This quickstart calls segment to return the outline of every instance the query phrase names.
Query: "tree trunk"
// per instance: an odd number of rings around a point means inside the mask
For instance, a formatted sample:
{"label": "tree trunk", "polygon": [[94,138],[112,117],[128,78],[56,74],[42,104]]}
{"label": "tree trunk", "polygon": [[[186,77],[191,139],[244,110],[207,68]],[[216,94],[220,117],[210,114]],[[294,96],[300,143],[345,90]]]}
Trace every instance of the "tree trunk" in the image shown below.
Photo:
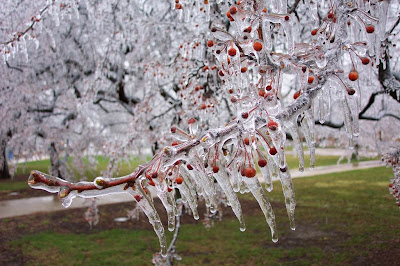
{"label": "tree trunk", "polygon": [[7,145],[7,141],[8,137],[2,134],[0,138],[0,179],[10,179],[11,177],[9,170],[8,164],[6,151]]}
{"label": "tree trunk", "polygon": [[54,142],[51,142],[49,149],[50,161],[51,165],[50,174],[51,175],[64,179],[61,169],[61,163],[59,159],[59,155]]}

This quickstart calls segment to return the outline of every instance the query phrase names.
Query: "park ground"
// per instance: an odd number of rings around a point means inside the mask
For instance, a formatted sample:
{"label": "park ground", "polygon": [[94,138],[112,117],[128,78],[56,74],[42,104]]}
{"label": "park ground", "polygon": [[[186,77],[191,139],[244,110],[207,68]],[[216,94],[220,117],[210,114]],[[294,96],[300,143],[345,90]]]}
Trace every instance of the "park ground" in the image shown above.
{"label": "park ground", "polygon": [[[297,227],[295,231],[290,230],[281,189],[279,182],[274,182],[274,192],[267,193],[275,212],[279,236],[278,243],[272,243],[269,229],[256,201],[248,194],[239,196],[247,225],[246,232],[240,232],[239,225],[230,208],[225,208],[223,212],[223,220],[215,223],[214,227],[207,229],[203,226],[201,220],[197,221],[187,214],[183,217],[183,224],[177,246],[177,253],[182,256],[181,265],[197,265],[201,264],[218,265],[319,265],[323,264],[336,265],[397,265],[400,252],[400,211],[392,196],[388,194],[388,181],[392,173],[391,169],[380,167],[369,169],[294,179],[297,202],[296,217]],[[139,221],[116,222],[114,218],[126,216],[127,211],[133,208],[133,203],[100,206],[100,222],[92,230],[83,218],[84,209],[77,209],[44,213],[0,219],[0,265],[117,265],[151,265],[152,254],[158,251],[158,241],[146,217],[142,216]],[[4,183],[1,186],[3,197],[12,190],[18,190],[22,196],[26,188],[9,187]],[[164,224],[166,224],[166,216],[161,204],[156,199],[156,204]],[[199,205],[199,214],[205,213],[204,204]],[[14,183],[25,182],[22,175]],[[168,232],[167,239],[171,240],[172,234]]]}

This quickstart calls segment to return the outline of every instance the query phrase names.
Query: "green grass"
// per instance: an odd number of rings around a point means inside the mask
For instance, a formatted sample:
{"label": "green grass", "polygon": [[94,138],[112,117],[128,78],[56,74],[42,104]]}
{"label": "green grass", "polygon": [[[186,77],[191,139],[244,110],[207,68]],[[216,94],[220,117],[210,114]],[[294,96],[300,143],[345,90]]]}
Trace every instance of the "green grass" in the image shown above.
{"label": "green grass", "polygon": [[9,192],[21,190],[25,189],[29,187],[26,181],[10,181],[6,182],[0,182],[0,193],[1,191],[5,192]]}
{"label": "green grass", "polygon": [[[370,169],[303,178],[293,180],[297,199],[296,220],[299,225],[296,231],[290,231],[285,209],[275,206],[283,206],[282,190],[279,183],[274,183],[274,191],[268,195],[274,206],[280,239],[278,243],[272,243],[269,230],[262,215],[245,216],[247,227],[246,232],[240,232],[238,222],[234,219],[225,218],[222,222],[217,222],[214,227],[208,230],[201,225],[183,224],[177,246],[178,253],[183,256],[182,265],[197,265],[207,263],[211,265],[271,265],[282,264],[291,265],[330,264],[351,264],[362,256],[368,260],[369,253],[390,250],[400,234],[400,214],[392,196],[387,193],[388,177],[392,175],[391,169],[381,167]],[[64,234],[48,232],[26,236],[13,242],[14,246],[22,247],[25,257],[32,258],[33,264],[112,265],[120,264],[133,265],[150,264],[153,253],[158,251],[158,241],[153,231],[115,229],[88,235],[78,234]],[[171,233],[168,232],[167,238],[171,240]],[[251,198],[246,195],[240,198]]]}
{"label": "green grass", "polygon": [[[328,156],[316,155],[315,166],[317,167],[319,166],[336,165],[338,160],[341,156]],[[298,168],[299,165],[297,156],[295,156],[291,154],[286,154],[287,163],[290,169],[294,169]],[[355,160],[357,159],[353,159],[352,158],[351,163],[356,163],[361,161],[374,160],[378,159],[380,158],[375,158],[361,157],[359,161]],[[305,167],[309,167],[310,163],[310,156],[306,154],[304,156]],[[347,158],[346,158],[340,162],[342,163],[340,164],[346,164],[347,162]]]}

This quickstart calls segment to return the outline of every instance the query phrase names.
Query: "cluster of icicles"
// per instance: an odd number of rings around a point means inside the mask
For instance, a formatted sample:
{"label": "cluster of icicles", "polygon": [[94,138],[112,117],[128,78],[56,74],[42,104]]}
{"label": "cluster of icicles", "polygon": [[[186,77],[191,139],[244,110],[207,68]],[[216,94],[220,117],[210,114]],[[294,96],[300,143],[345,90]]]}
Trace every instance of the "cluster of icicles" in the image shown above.
{"label": "cluster of icicles", "polygon": [[[180,193],[182,200],[189,206],[195,220],[200,218],[197,209],[199,199],[203,198],[211,213],[217,212],[217,186],[221,187],[231,208],[239,221],[241,232],[246,229],[240,203],[236,193],[252,193],[263,212],[275,243],[278,239],[274,213],[265,191],[256,176],[257,166],[264,178],[266,191],[272,191],[274,179],[281,181],[291,228],[295,230],[294,213],[296,204],[292,181],[286,161],[284,146],[286,139],[285,131],[289,131],[293,139],[299,160],[299,170],[304,171],[304,154],[300,136],[304,134],[310,153],[310,165],[314,168],[315,158],[314,116],[313,111],[314,99],[318,98],[320,120],[323,121],[330,106],[331,97],[340,99],[344,108],[345,125],[350,139],[358,135],[358,108],[359,92],[350,88],[344,81],[343,70],[335,70],[338,65],[329,61],[343,52],[339,45],[326,59],[311,45],[294,45],[292,37],[292,19],[286,12],[287,1],[273,1],[286,4],[275,6],[277,12],[284,15],[256,13],[263,18],[261,26],[258,19],[248,20],[249,14],[240,10],[246,10],[248,1],[243,1],[243,6],[230,8],[228,17],[235,33],[229,33],[215,26],[211,28],[213,38],[206,43],[217,59],[218,73],[222,86],[230,95],[237,117],[223,127],[211,129],[203,133],[197,131],[200,122],[193,118],[188,120],[189,132],[175,126],[171,128],[171,135],[176,141],[162,150],[149,162],[139,167],[130,175],[118,178],[98,177],[92,182],[69,183],[58,178],[34,171],[28,181],[31,187],[57,193],[65,207],[69,206],[75,197],[91,198],[116,193],[127,193],[131,195],[149,219],[159,239],[162,255],[167,256],[167,248],[163,225],[155,208],[150,188],[155,187],[155,192],[165,208],[168,218],[168,230],[173,231],[175,227],[175,219],[178,214],[176,204],[176,189]],[[285,72],[297,75],[301,86],[294,96],[295,100],[285,108],[281,103],[279,97],[282,84],[282,77]],[[280,23],[286,34],[289,54],[271,54],[270,23]],[[341,42],[339,34],[334,42]]]}
{"label": "cluster of icicles", "polygon": [[400,148],[399,146],[396,150],[390,153],[383,155],[382,159],[384,163],[385,163],[387,167],[392,167],[393,171],[394,177],[390,179],[389,189],[389,193],[395,198],[396,202],[396,203],[400,208]]}
{"label": "cluster of icicles", "polygon": [[[176,210],[175,189],[179,190],[182,200],[188,204],[195,219],[200,219],[197,209],[198,199],[203,198],[211,213],[216,212],[218,203],[216,186],[220,186],[225,194],[228,203],[239,221],[241,231],[245,231],[245,224],[240,204],[236,192],[246,193],[251,192],[259,204],[264,214],[271,231],[273,242],[278,240],[274,213],[266,194],[256,176],[256,162],[265,180],[267,190],[272,191],[272,180],[276,178],[281,180],[287,211],[290,219],[291,229],[295,229],[294,219],[295,201],[291,178],[286,163],[283,147],[285,140],[285,135],[278,123],[269,121],[259,117],[245,119],[249,121],[236,120],[222,128],[210,130],[196,139],[196,131],[197,121],[190,121],[191,132],[187,133],[176,127],[171,128],[172,135],[181,141],[171,146],[166,147],[147,164],[139,167],[131,176],[137,173],[141,173],[134,181],[119,184],[114,186],[109,184],[127,177],[115,178],[98,177],[92,182],[69,183],[56,177],[33,171],[28,181],[32,188],[41,189],[58,194],[64,206],[68,207],[75,197],[89,198],[118,193],[128,193],[132,196],[148,218],[159,238],[162,254],[166,254],[167,249],[164,229],[154,203],[149,187],[155,187],[157,196],[161,201],[168,215],[168,230],[174,230],[175,224]],[[254,129],[253,133],[246,129],[250,123]],[[96,189],[86,189],[94,185]]]}

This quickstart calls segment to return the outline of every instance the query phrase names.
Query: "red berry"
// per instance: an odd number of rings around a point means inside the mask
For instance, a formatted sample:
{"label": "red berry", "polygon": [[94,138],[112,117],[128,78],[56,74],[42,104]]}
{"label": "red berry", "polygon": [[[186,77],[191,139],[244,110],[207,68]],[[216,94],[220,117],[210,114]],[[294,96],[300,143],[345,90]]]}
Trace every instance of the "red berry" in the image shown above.
{"label": "red berry", "polygon": [[233,57],[234,56],[236,55],[236,49],[232,47],[228,49],[228,54]]}
{"label": "red berry", "polygon": [[309,76],[308,79],[308,83],[311,84],[314,80],[314,76]]}
{"label": "red berry", "polygon": [[245,176],[249,178],[251,178],[255,176],[256,174],[256,170],[252,167],[248,167],[246,168],[245,169]]}
{"label": "red berry", "polygon": [[176,5],[175,3],[175,8],[178,9],[182,9],[182,5],[178,3]]}
{"label": "red berry", "polygon": [[334,17],[334,13],[330,12],[330,14],[329,12],[327,17],[330,19],[332,19]]}
{"label": "red berry", "polygon": [[241,69],[241,73],[243,73],[247,72],[248,68],[247,70],[247,67],[242,67]]}
{"label": "red berry", "polygon": [[237,13],[237,9],[238,11],[237,7],[233,6],[229,9],[230,14],[232,14],[232,15]]}
{"label": "red berry", "polygon": [[219,74],[221,77],[225,75],[224,74],[223,70],[221,70],[220,69]]}
{"label": "red berry", "polygon": [[275,155],[277,152],[276,148],[275,147],[271,147],[273,148],[270,148],[269,152],[271,155]]}
{"label": "red berry", "polygon": [[355,94],[355,90],[352,88],[347,88],[347,91],[348,95],[354,95]]}
{"label": "red berry", "polygon": [[263,89],[259,89],[258,92],[258,94],[260,97],[264,97],[265,95],[265,90]]}
{"label": "red berry", "polygon": [[197,119],[191,118],[188,120],[188,124],[192,124],[196,122],[196,120]]}
{"label": "red berry", "polygon": [[212,169],[214,173],[218,173],[219,171],[219,167],[216,165],[214,165]]}
{"label": "red berry", "polygon": [[249,33],[251,33],[252,29],[252,28],[250,25],[248,28],[244,29],[244,32]]}
{"label": "red berry", "polygon": [[207,46],[210,47],[212,47],[214,44],[213,40],[208,40],[207,42]]}
{"label": "red berry", "polygon": [[248,112],[245,112],[241,114],[241,115],[243,119],[247,119],[249,115]]}
{"label": "red berry", "polygon": [[290,16],[287,15],[284,17],[285,21],[289,21],[290,20]]}
{"label": "red berry", "polygon": [[363,65],[365,65],[369,64],[370,60],[368,57],[365,57],[361,59]]}
{"label": "red berry", "polygon": [[389,184],[390,189],[392,186],[393,188],[393,184]]}
{"label": "red berry", "polygon": [[157,178],[158,177],[158,173],[157,172],[153,172],[151,176],[153,179]]}
{"label": "red berry", "polygon": [[319,29],[315,29],[311,31],[311,35],[313,35],[313,36],[317,34],[318,30]]}
{"label": "red berry", "polygon": [[135,195],[134,197],[137,202],[140,202],[142,198],[140,195]]}
{"label": "red berry", "polygon": [[370,24],[366,26],[366,29],[367,33],[373,33],[375,29],[373,25]]}
{"label": "red berry", "polygon": [[275,131],[278,127],[278,123],[272,120],[270,120],[267,125],[270,130]]}
{"label": "red berry", "polygon": [[183,180],[183,178],[184,177],[180,176],[175,179],[175,180],[177,184],[182,184]]}
{"label": "red berry", "polygon": [[226,13],[226,14],[228,18],[230,21],[234,21],[234,20],[229,11]]}
{"label": "red berry", "polygon": [[271,85],[267,85],[266,88],[267,92],[268,91],[272,90],[272,86]]}
{"label": "red berry", "polygon": [[153,180],[152,179],[148,181],[148,184],[152,186],[155,186],[155,184]]}
{"label": "red berry", "polygon": [[244,142],[246,145],[250,145],[250,142],[248,137],[247,136],[244,140]]}
{"label": "red berry", "polygon": [[358,78],[358,73],[354,70],[351,72],[350,72],[348,76],[351,81],[356,81]]}
{"label": "red berry", "polygon": [[173,190],[169,187],[167,188],[168,192],[171,192]]}
{"label": "red berry", "polygon": [[297,91],[293,96],[294,99],[296,99],[301,95],[301,91]]}
{"label": "red berry", "polygon": [[254,50],[258,52],[262,50],[263,46],[262,43],[261,43],[257,41],[253,44],[253,46]]}
{"label": "red berry", "polygon": [[267,161],[264,159],[262,159],[258,161],[259,168],[260,167],[265,167],[267,165]]}
{"label": "red berry", "polygon": [[189,170],[193,170],[193,167],[189,164],[187,164],[188,171]]}
{"label": "red berry", "polygon": [[176,131],[176,127],[172,126],[174,127],[171,127],[170,131],[172,132],[170,133],[175,133]]}

